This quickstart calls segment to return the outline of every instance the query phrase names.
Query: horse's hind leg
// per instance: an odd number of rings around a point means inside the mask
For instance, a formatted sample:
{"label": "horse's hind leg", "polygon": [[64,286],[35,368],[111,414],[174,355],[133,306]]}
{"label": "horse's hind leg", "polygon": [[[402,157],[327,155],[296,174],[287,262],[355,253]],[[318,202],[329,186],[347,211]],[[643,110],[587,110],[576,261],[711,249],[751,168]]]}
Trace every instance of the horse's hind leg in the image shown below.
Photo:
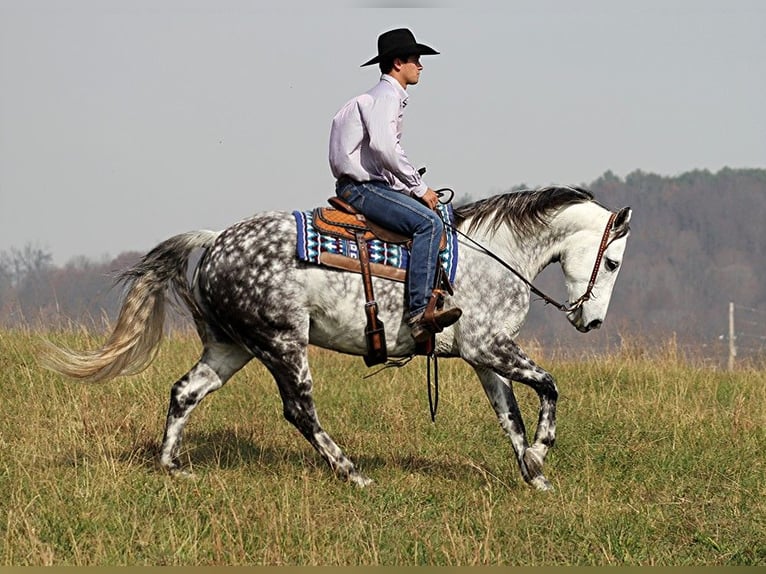
{"label": "horse's hind leg", "polygon": [[246,364],[253,356],[236,346],[218,343],[208,344],[199,362],[172,386],[165,430],[160,455],[160,465],[168,471],[174,473],[179,472],[181,467],[178,457],[184,428],[192,411],[206,395],[222,387],[225,382]]}
{"label": "horse's hind leg", "polygon": [[265,357],[259,357],[275,377],[283,403],[285,418],[296,427],[299,431],[319,453],[338,477],[364,487],[372,481],[359,473],[352,462],[321,426],[318,420],[312,393],[313,384],[308,363],[306,346],[296,344],[295,348]]}

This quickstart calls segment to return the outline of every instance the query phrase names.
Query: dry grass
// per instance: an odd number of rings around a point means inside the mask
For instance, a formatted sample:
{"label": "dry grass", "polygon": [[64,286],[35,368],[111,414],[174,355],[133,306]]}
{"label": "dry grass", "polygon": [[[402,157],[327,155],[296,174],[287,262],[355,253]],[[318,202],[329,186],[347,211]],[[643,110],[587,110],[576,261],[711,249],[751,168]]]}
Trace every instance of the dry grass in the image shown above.
{"label": "dry grass", "polygon": [[[337,481],[302,437],[283,419],[276,387],[263,368],[253,363],[198,408],[189,424],[183,456],[197,478],[176,480],[159,472],[154,463],[163,428],[170,384],[196,359],[199,344],[190,337],[168,339],[154,364],[140,375],[101,384],[74,383],[37,367],[38,334],[0,331],[0,493],[0,563],[7,565],[563,565],[705,565],[766,563],[766,431],[766,373],[760,369],[729,374],[684,364],[673,353],[653,358],[630,352],[578,362],[540,359],[559,381],[559,442],[548,458],[547,474],[557,490],[551,494],[535,493],[524,484],[475,375],[460,361],[440,362],[441,400],[436,424],[430,423],[422,361],[363,380],[367,371],[360,359],[311,349],[317,406],[324,426],[375,483],[364,490]],[[75,348],[95,347],[99,342],[83,332],[49,334]],[[530,427],[537,408],[536,396],[521,387],[517,392]]]}

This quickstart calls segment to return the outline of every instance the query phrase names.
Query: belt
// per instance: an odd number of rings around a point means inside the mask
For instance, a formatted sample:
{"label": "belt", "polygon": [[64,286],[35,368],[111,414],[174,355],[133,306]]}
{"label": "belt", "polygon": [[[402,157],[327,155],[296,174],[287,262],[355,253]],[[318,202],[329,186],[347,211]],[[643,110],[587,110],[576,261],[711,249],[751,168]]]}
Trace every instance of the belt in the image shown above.
{"label": "belt", "polygon": [[358,182],[349,176],[347,175],[341,175],[337,180],[336,185],[340,187],[340,186],[344,186],[350,184],[356,184],[360,183]]}

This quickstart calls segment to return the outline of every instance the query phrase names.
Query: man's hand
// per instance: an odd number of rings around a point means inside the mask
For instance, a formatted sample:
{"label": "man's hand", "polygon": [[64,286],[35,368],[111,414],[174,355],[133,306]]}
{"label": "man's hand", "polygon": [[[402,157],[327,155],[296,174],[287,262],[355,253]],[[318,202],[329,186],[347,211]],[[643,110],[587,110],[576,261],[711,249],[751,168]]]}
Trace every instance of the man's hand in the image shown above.
{"label": "man's hand", "polygon": [[429,187],[423,196],[419,197],[418,199],[427,206],[431,209],[435,209],[439,201],[439,197],[433,189]]}

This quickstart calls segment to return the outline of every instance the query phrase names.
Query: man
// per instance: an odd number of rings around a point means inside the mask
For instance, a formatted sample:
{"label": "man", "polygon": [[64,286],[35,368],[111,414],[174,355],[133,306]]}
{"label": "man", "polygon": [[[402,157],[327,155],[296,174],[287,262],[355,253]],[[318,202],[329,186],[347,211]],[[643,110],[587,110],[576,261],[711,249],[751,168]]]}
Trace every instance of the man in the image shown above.
{"label": "man", "polygon": [[349,101],[334,117],[330,133],[329,159],[332,173],[337,180],[336,193],[369,219],[400,234],[413,237],[407,283],[409,303],[409,322],[414,340],[419,344],[428,340],[433,332],[455,323],[463,313],[457,308],[435,311],[432,324],[424,319],[424,313],[434,287],[443,222],[435,210],[439,197],[422,179],[420,174],[409,161],[400,144],[403,111],[407,103],[407,87],[418,83],[421,71],[420,55],[438,55],[434,49],[417,42],[409,29],[396,29],[381,34],[378,39],[378,55],[361,66],[378,64],[382,75],[378,84],[365,93]]}

